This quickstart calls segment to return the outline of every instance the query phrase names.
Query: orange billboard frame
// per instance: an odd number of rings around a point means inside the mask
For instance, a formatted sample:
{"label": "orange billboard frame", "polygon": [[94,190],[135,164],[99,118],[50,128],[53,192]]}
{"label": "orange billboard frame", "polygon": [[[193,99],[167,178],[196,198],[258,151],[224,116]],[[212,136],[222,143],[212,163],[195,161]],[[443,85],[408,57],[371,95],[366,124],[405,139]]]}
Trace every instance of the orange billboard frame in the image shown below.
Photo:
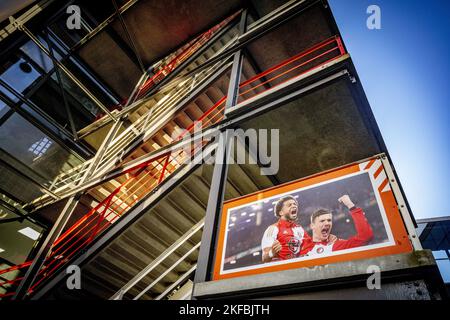
{"label": "orange billboard frame", "polygon": [[[212,280],[218,280],[285,270],[299,268],[310,267],[353,260],[364,259],[388,255],[411,252],[413,248],[399,210],[398,205],[380,157],[376,156],[360,163],[352,164],[330,171],[294,181],[235,199],[228,201],[224,203],[219,227],[217,247],[213,268]],[[226,271],[222,269],[225,258],[225,241],[230,212],[234,208],[255,203],[271,197],[287,194],[310,187],[330,182],[366,172],[369,174],[374,192],[378,193],[380,205],[384,210],[385,217],[392,236],[392,241],[385,246],[374,248],[369,248],[357,251],[316,258],[295,259],[280,261],[267,265],[263,264],[257,265],[245,270]]]}

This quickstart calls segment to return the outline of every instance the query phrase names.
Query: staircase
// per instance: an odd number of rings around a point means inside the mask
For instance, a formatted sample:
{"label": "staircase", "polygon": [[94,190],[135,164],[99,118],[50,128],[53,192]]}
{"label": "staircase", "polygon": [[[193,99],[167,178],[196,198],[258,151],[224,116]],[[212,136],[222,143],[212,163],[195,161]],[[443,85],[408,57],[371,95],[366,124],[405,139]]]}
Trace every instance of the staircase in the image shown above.
{"label": "staircase", "polygon": [[[175,288],[188,280],[194,270],[200,238],[202,220],[205,213],[212,172],[212,166],[203,163],[193,174],[183,176],[183,182],[176,185],[168,195],[139,214],[139,219],[114,239],[82,269],[85,281],[82,294],[94,298],[122,297],[126,299],[160,299],[169,296]],[[154,94],[139,102],[128,115],[133,125],[111,139],[95,170],[95,176],[101,176],[120,162],[126,163],[172,144],[185,133],[192,132],[196,121],[201,121],[202,127],[205,128],[222,121],[230,74],[231,56],[193,75],[185,76],[181,75],[163,86]],[[190,158],[183,150],[175,150],[151,159],[140,165],[124,172],[120,175],[88,190],[87,194],[94,200],[93,208],[60,236],[54,244],[33,288],[37,288],[86,248],[112,225],[182,168]],[[240,101],[254,97],[304,73],[319,69],[329,62],[346,57],[338,37],[331,37],[261,73],[247,56],[244,60],[240,81]],[[234,198],[272,186],[272,182],[268,177],[260,175],[258,165],[230,165],[225,199]],[[76,171],[60,176],[54,184],[54,192],[62,195],[78,184],[89,167],[88,162]],[[227,45],[233,42],[236,31],[232,28],[218,40],[216,49],[212,46],[187,67],[191,71],[210,54],[216,54],[222,49],[219,44],[228,41]],[[122,293],[117,292],[152,262],[154,263],[139,280]],[[52,291],[52,296],[67,295],[63,287]],[[48,203],[48,199],[39,198],[34,204]],[[25,270],[29,263],[15,268]],[[177,241],[185,236],[185,241],[176,245]],[[9,271],[1,270],[0,275]]]}
{"label": "staircase", "polygon": [[[110,298],[132,279],[149,265],[153,263],[151,271],[145,273],[139,281],[123,294],[122,299],[165,299],[178,287],[184,284],[192,275],[195,269],[201,236],[201,228],[206,209],[211,181],[213,166],[204,163],[166,196],[147,211],[143,215],[82,268],[83,280],[81,292],[74,292],[66,290],[62,287],[53,291],[51,298],[65,298],[69,295],[92,294],[91,298]],[[266,176],[260,175],[258,165],[230,165],[226,191],[226,199],[234,198],[273,186],[271,180]],[[167,253],[170,248],[174,249],[174,244],[179,245],[171,252]],[[180,243],[184,235],[186,240]]]}
{"label": "staircase", "polygon": [[[154,123],[165,123],[181,108],[185,107],[183,99],[191,94],[199,86],[209,80],[211,75],[221,69],[225,65],[230,65],[231,59],[219,62],[207,69],[185,77],[181,76],[170,82],[150,97],[142,99],[129,107],[130,111],[127,115],[127,121],[132,124],[121,133],[112,138],[95,171],[96,176],[100,175],[109,169],[115,166],[121,154],[125,154],[141,146],[142,139],[153,138],[142,150],[137,150],[137,154],[147,153],[151,150],[155,150],[172,142],[172,132],[187,129],[199,116],[199,110],[188,106],[184,111],[187,115],[185,120],[180,114],[179,126],[175,123],[167,124],[166,128],[160,132],[161,127],[155,127]],[[232,26],[212,43],[193,61],[182,71],[185,74],[221,52],[236,41],[237,35],[237,26]],[[60,195],[78,185],[83,178],[92,161],[86,161],[81,165],[61,174],[55,178],[50,188],[54,193]],[[33,206],[40,206],[51,203],[52,199],[45,195],[32,202]],[[213,92],[210,99],[214,99],[214,95],[222,97],[226,94],[225,83],[219,90],[225,90],[218,92]],[[203,104],[204,109],[210,107],[214,104]],[[134,155],[128,159],[134,159]]]}

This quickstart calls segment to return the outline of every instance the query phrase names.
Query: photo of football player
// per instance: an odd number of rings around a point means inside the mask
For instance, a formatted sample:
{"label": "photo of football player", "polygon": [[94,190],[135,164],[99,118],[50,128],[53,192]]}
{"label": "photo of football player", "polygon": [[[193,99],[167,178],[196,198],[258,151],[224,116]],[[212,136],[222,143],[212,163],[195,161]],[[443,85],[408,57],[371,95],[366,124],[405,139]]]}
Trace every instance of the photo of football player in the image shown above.
{"label": "photo of football player", "polygon": [[290,196],[286,196],[277,201],[275,205],[274,212],[275,216],[278,217],[278,221],[267,228],[264,234],[261,242],[262,254],[262,258],[263,262],[268,262],[273,261],[290,259],[297,256],[300,252],[300,248],[304,238],[309,236],[300,225],[296,224],[298,213],[298,203],[294,197]]}
{"label": "photo of football player", "polygon": [[356,231],[355,235],[347,239],[329,239],[333,224],[331,211],[324,209],[320,209],[314,212],[311,216],[311,223],[312,237],[304,238],[301,249],[300,256],[314,256],[326,255],[332,252],[345,249],[353,248],[366,245],[373,237],[373,232],[371,227],[366,218],[362,208],[356,207],[348,195],[344,195],[337,200],[345,205],[348,209],[353,220]]}
{"label": "photo of football player", "polygon": [[[274,213],[278,220],[277,222],[269,226],[264,233],[261,243],[262,253],[262,261],[266,262],[291,259],[299,256],[301,247],[303,242],[311,243],[311,237],[297,222],[299,211],[298,201],[293,196],[285,196],[277,201],[274,208]],[[337,238],[333,235],[329,235],[330,242]]]}
{"label": "photo of football player", "polygon": [[288,185],[279,187],[281,192],[277,193],[277,189],[272,189],[266,193],[250,195],[248,199],[239,198],[224,205],[223,225],[224,231],[223,245],[220,249],[221,255],[221,273],[245,272],[262,268],[280,267],[279,271],[289,265],[301,266],[314,264],[314,259],[319,259],[321,264],[326,262],[323,258],[330,257],[329,261],[339,260],[338,255],[353,256],[353,252],[360,258],[362,251],[387,247],[394,243],[378,187],[368,172],[350,173],[346,172],[344,176],[322,181],[316,175],[312,184],[305,184],[305,180],[299,180],[298,186]]}

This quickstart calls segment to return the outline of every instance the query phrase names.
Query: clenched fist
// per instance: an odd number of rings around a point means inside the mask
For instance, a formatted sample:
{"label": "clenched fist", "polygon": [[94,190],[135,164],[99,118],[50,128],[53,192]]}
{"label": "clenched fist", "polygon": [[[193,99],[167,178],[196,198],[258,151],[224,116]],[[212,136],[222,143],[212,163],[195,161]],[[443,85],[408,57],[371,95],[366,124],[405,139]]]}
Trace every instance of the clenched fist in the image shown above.
{"label": "clenched fist", "polygon": [[282,247],[282,246],[278,240],[275,240],[273,244],[272,243],[272,247],[271,249],[274,256],[277,256],[280,251],[281,251]]}
{"label": "clenched fist", "polygon": [[344,195],[338,199],[339,202],[344,204],[348,209],[350,209],[355,206],[354,203],[353,203],[348,195]]}

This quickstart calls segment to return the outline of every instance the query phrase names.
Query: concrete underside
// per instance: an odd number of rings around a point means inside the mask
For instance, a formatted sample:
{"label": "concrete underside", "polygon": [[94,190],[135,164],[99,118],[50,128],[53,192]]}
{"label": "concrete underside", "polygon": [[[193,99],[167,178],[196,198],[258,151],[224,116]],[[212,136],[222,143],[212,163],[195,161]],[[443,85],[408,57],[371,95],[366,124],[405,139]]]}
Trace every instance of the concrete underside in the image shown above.
{"label": "concrete underside", "polygon": [[[253,0],[249,1],[239,0],[231,0],[209,1],[199,0],[181,1],[173,0],[163,1],[141,0],[124,13],[123,17],[128,30],[136,46],[138,54],[146,68],[183,45],[201,33],[207,30],[233,13],[249,4],[254,8],[252,20],[266,15],[288,1],[284,0]],[[128,97],[141,74],[139,65],[123,27],[119,20],[115,19],[112,23],[81,47],[77,52],[84,62],[107,84],[123,98]],[[249,49],[258,56],[257,51],[267,56],[260,67],[264,69],[274,61],[286,55],[299,52],[298,42],[305,48],[315,43],[318,38],[331,34],[323,20],[320,5],[315,5],[313,14],[303,15],[292,24],[280,28],[277,35],[273,34],[268,38],[272,53],[268,54],[264,48],[259,48],[257,44]],[[280,35],[287,39],[281,46]]]}
{"label": "concrete underside", "polygon": [[[172,0],[162,1],[140,0],[123,15],[127,27],[134,40],[139,56],[142,60],[143,64],[147,67],[177,49],[188,41],[211,27],[239,9],[241,5],[239,0],[205,1],[201,0],[181,1]],[[138,80],[141,73],[126,35],[120,22],[117,18],[112,24],[103,30],[79,50],[80,57],[114,90],[122,97],[128,96]],[[125,43],[129,50],[124,50],[118,43]]]}

